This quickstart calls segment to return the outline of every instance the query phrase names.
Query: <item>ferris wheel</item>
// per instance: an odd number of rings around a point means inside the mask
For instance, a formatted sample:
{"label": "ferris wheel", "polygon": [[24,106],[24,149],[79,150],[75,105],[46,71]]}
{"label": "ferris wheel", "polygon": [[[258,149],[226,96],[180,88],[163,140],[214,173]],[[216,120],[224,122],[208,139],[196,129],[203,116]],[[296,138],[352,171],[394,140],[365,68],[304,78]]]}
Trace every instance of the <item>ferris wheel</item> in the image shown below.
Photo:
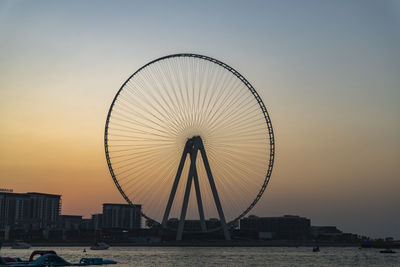
{"label": "ferris wheel", "polygon": [[223,62],[207,56],[183,53],[165,56],[152,61],[140,68],[125,81],[114,97],[107,116],[104,137],[106,158],[110,173],[120,193],[129,204],[141,204],[143,208],[142,216],[167,228],[169,218],[180,218],[177,229],[177,240],[181,240],[186,219],[199,219],[202,233],[216,230],[206,226],[206,219],[218,218],[226,239],[230,239],[228,227],[244,217],[256,204],[264,192],[271,176],[274,161],[275,145],[272,124],[266,108],[261,98],[251,84],[237,71]]}

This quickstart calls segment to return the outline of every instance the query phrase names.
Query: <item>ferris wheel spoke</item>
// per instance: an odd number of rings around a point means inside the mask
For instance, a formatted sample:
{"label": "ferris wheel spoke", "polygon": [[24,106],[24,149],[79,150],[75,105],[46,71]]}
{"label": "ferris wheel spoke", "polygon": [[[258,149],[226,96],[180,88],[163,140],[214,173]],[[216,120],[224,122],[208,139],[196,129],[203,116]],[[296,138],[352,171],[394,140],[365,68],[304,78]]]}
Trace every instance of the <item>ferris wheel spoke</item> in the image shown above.
{"label": "ferris wheel spoke", "polygon": [[114,160],[115,158],[116,157],[111,157],[113,164],[117,165],[121,163],[125,163],[122,165],[117,166],[120,168],[124,167],[128,165],[133,161],[137,164],[144,162],[142,161],[155,160],[153,159],[157,157],[157,154],[151,153],[141,153],[143,154],[136,155],[132,154],[134,155],[128,154],[127,156],[130,158],[126,158],[118,160]]}
{"label": "ferris wheel spoke", "polygon": [[135,134],[146,135],[154,136],[166,139],[170,139],[171,137],[170,135],[166,135],[166,134],[163,135],[152,132],[147,130],[147,131],[121,124],[113,122],[113,126],[112,129],[116,131],[124,131]]}
{"label": "ferris wheel spoke", "polygon": [[[177,130],[172,127],[173,126],[165,125],[165,118],[163,119],[157,116],[154,112],[150,112],[148,109],[146,113],[137,112],[133,112],[131,108],[125,104],[120,104],[125,108],[120,108],[120,110],[135,116],[136,119],[140,119],[142,122],[145,118],[146,119],[153,124],[166,130],[172,131],[171,130],[175,131]],[[134,104],[129,100],[123,96],[119,99],[124,101],[129,105],[134,105],[138,107],[144,108],[142,104],[138,104],[136,103]]]}
{"label": "ferris wheel spoke", "polygon": [[163,74],[162,78],[165,78],[167,86],[167,91],[170,90],[173,94],[173,98],[171,95],[171,99],[174,99],[174,106],[177,108],[178,112],[177,120],[182,121],[183,121],[184,115],[184,109],[182,101],[180,101],[178,93],[176,89],[177,87],[172,78],[173,77],[174,77],[167,60],[167,62],[162,62],[160,68],[163,67],[165,68],[165,72],[161,71]]}
{"label": "ferris wheel spoke", "polygon": [[[122,146],[126,146],[130,148],[122,149],[116,149],[118,150],[110,149],[109,151],[110,155],[115,153],[124,152],[128,152],[129,150],[129,153],[137,154],[142,153],[142,152],[144,149],[146,153],[147,152],[151,151],[151,153],[155,153],[150,150],[155,150],[155,152],[160,152],[163,150],[165,150],[165,147],[161,147],[152,145],[147,146],[143,148],[142,146],[140,147],[134,147],[132,148],[133,145],[119,145]],[[134,151],[135,152],[130,152],[130,151]]]}
{"label": "ferris wheel spoke", "polygon": [[146,129],[161,132],[159,133],[169,134],[168,129],[165,129],[165,127],[162,129],[155,127],[134,119],[131,119],[125,115],[122,114],[118,112],[115,112],[117,113],[113,115],[114,119],[118,121],[127,123],[130,125],[136,125],[141,127],[144,129]]}
{"label": "ferris wheel spoke", "polygon": [[[234,84],[229,84],[221,87],[220,94],[216,98],[212,108],[209,112],[207,117],[212,123],[214,119],[214,117],[218,118],[219,117],[215,115],[221,114],[221,112],[227,108],[226,105],[230,103],[226,103],[227,99],[231,99],[237,96],[237,94],[240,94],[244,96],[246,92],[244,91],[237,90],[237,86],[240,86],[239,82],[234,80],[233,79],[232,83],[236,83],[235,87]],[[226,93],[227,91],[228,90],[234,91],[230,93]]]}
{"label": "ferris wheel spoke", "polygon": [[169,77],[171,78],[172,88],[177,91],[176,94],[177,96],[177,100],[181,107],[182,108],[182,112],[183,122],[187,122],[188,121],[187,116],[187,103],[185,100],[185,95],[183,87],[181,84],[182,82],[181,78],[181,74],[179,71],[177,64],[172,64],[169,60],[167,61],[166,61],[168,72],[169,70]]}
{"label": "ferris wheel spoke", "polygon": [[251,180],[245,179],[248,177],[258,173],[242,164],[239,169],[239,166],[232,165],[238,160],[226,157],[225,161],[216,163],[218,167],[221,171],[217,174],[226,173],[229,178],[230,179],[224,180],[221,179],[217,181],[222,184],[224,188],[229,187],[231,183],[235,182],[234,188],[245,188],[251,188],[252,186],[259,185],[258,183],[254,182],[250,179]]}
{"label": "ferris wheel spoke", "polygon": [[[128,190],[133,186],[140,187],[141,182],[142,183],[146,183],[147,181],[140,179],[141,175],[144,173],[148,175],[154,174],[154,167],[157,163],[151,162],[149,162],[149,166],[152,166],[153,168],[139,169],[139,171],[137,171],[129,175],[127,175],[124,177],[123,178],[127,181],[121,185]],[[155,180],[157,179],[153,179],[151,180]]]}
{"label": "ferris wheel spoke", "polygon": [[[169,93],[170,88],[165,82],[165,78],[163,72],[161,72],[159,68],[152,68],[156,70],[154,70],[158,75],[158,77],[161,77],[160,86],[162,90],[159,89],[159,87],[155,87],[158,89],[157,92],[161,97],[166,107],[159,105],[162,107],[163,111],[169,115],[169,120],[171,120],[176,126],[176,127],[180,129],[179,121],[180,119],[180,114],[183,113],[175,108],[178,106],[176,101],[173,101],[173,99]],[[158,80],[156,78],[151,75],[151,76],[154,80]],[[164,94],[165,92],[166,96],[164,98]],[[149,70],[147,72],[151,73]],[[169,101],[166,100],[168,99]]]}
{"label": "ferris wheel spoke", "polygon": [[151,157],[155,157],[159,155],[165,156],[161,153],[156,151],[153,149],[147,149],[147,152],[136,151],[134,152],[119,154],[112,153],[110,157],[114,164],[118,164],[119,162],[115,162],[116,159],[124,158],[121,162],[125,162],[125,160],[129,161],[125,158],[129,156],[129,159],[133,159],[134,160],[139,159],[137,160],[142,159],[147,156]]}
{"label": "ferris wheel spoke", "polygon": [[[149,168],[141,169],[140,169],[128,176],[126,176],[130,178],[124,184],[123,186],[127,189],[129,190],[131,188],[128,185],[134,186],[139,188],[142,184],[146,184],[150,182],[139,178],[144,174],[149,175],[149,177],[154,177],[150,180],[152,181],[156,181],[159,179],[154,179],[155,176],[153,175],[158,174],[154,167],[160,163],[154,162],[148,162],[149,166]],[[162,166],[169,166],[165,163],[160,165]],[[171,163],[174,161],[168,161]],[[151,169],[150,166],[152,167]],[[131,183],[134,182],[136,183]]]}
{"label": "ferris wheel spoke", "polygon": [[[150,95],[150,99],[156,101],[157,106],[152,106],[153,109],[158,111],[158,113],[162,115],[166,121],[171,121],[174,125],[179,131],[180,126],[173,117],[176,116],[176,112],[172,109],[171,108],[164,97],[161,93],[158,85],[155,84],[150,86],[155,89],[156,93],[160,96],[163,101],[162,102],[157,100],[158,98],[151,90],[145,91]],[[148,69],[145,73],[146,77],[145,82],[151,81],[154,79],[150,74],[149,76],[149,72]],[[159,107],[162,110],[158,110]]]}
{"label": "ferris wheel spoke", "polygon": [[232,112],[227,112],[226,110],[224,116],[220,116],[218,120],[214,122],[212,126],[210,127],[213,129],[217,126],[221,128],[231,123],[234,125],[235,122],[240,123],[240,119],[243,119],[243,117],[247,118],[246,122],[247,121],[249,117],[249,110],[253,110],[255,106],[250,106],[249,103],[251,103],[251,99],[244,99],[248,101],[247,102],[243,100],[236,105],[234,110],[231,109]]}
{"label": "ferris wheel spoke", "polygon": [[[121,167],[116,169],[116,173],[117,171],[119,178],[120,176],[120,181],[122,181],[134,174],[138,174],[138,167],[136,165],[132,166],[132,164],[129,164],[129,167],[131,168],[121,168]],[[150,161],[149,163],[156,162],[158,161],[152,160],[154,161]],[[130,171],[135,171],[131,173],[130,172]],[[146,167],[149,168],[149,165]],[[143,166],[141,169],[143,170]],[[170,162],[169,160],[168,162]]]}

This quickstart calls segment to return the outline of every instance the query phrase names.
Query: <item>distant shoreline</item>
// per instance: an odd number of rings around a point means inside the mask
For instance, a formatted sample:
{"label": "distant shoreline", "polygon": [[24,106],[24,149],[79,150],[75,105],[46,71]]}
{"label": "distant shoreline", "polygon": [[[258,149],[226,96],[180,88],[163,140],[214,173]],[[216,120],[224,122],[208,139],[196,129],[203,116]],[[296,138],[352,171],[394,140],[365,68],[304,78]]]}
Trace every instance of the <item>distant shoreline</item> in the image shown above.
{"label": "distant shoreline", "polygon": [[[169,241],[171,242],[167,242],[139,243],[109,243],[111,247],[312,247],[316,246],[325,247],[359,247],[362,245],[359,243],[349,243],[327,242],[318,242],[312,241],[308,242],[282,241],[254,241],[238,242],[234,241],[230,242],[224,241],[193,242],[187,242],[183,241],[179,242]],[[85,242],[59,242],[61,243],[53,242],[35,242],[31,243],[32,247],[89,247],[93,245],[93,243]],[[4,243],[2,248],[11,247],[11,243]]]}

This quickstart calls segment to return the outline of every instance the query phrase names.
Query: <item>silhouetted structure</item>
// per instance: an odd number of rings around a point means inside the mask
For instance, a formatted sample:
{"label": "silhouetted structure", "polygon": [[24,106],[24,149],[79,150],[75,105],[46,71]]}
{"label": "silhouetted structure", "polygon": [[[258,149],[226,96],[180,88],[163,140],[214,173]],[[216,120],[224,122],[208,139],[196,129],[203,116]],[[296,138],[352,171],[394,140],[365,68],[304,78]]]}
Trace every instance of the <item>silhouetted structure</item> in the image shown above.
{"label": "silhouetted structure", "polygon": [[298,216],[288,215],[281,217],[259,217],[252,215],[245,218],[241,219],[240,224],[240,230],[249,232],[258,233],[258,239],[270,239],[293,240],[302,240],[307,239],[310,235],[310,220],[306,218]]}
{"label": "silhouetted structure", "polygon": [[20,226],[18,227],[28,226],[31,216],[29,206],[30,208],[30,199],[29,195],[25,194],[15,193],[10,193],[0,192],[0,229],[3,230],[7,227],[14,226]]}
{"label": "silhouetted structure", "polygon": [[[139,69],[126,80],[116,94],[110,106],[105,125],[104,140],[106,158],[111,176],[117,188],[127,203],[142,203],[145,210],[157,205],[157,209],[144,211],[143,217],[154,224],[160,224],[164,230],[168,230],[167,223],[173,206],[181,210],[176,236],[177,241],[182,240],[183,230],[193,226],[185,227],[186,215],[189,204],[192,183],[195,191],[201,229],[203,233],[213,233],[219,229],[207,228],[205,217],[206,209],[216,209],[218,218],[226,240],[231,240],[229,227],[245,216],[256,204],[264,193],[272,173],[275,151],[274,133],[268,111],[256,89],[238,71],[217,59],[202,55],[187,53],[180,53],[161,57],[150,62]],[[170,164],[165,165],[167,158],[175,159],[177,164],[176,175],[165,175],[163,171],[170,171]],[[136,96],[127,111],[124,101],[132,95],[132,88],[136,88],[134,92]],[[159,194],[156,186],[171,187],[170,194]],[[236,205],[224,207],[230,210],[226,218],[222,204],[234,201]],[[129,123],[140,121],[138,131],[133,131]],[[186,186],[182,184],[182,174],[186,172],[185,163],[188,168]],[[156,162],[161,159],[160,164],[141,164],[146,159],[152,159]],[[219,161],[218,168],[212,170],[209,160]],[[157,210],[165,205],[165,210],[160,222]],[[246,183],[252,183],[248,190],[241,190]],[[218,187],[223,187],[224,194],[218,194]],[[160,148],[167,157],[159,157]],[[210,75],[224,78],[216,81]],[[162,90],[150,84],[163,85]],[[186,85],[181,87],[175,85],[182,84],[182,76]],[[131,150],[139,146],[133,157]],[[154,126],[151,118],[156,118],[157,122]],[[203,139],[207,135],[207,142],[203,145]],[[155,188],[155,190],[142,190],[142,188]],[[182,150],[182,154],[177,154],[176,149]],[[154,130],[163,133],[154,135]],[[213,154],[214,149],[222,153]],[[141,166],[139,170],[133,167],[127,166]],[[216,93],[208,94],[208,89]],[[227,147],[228,153],[221,147]],[[163,149],[171,149],[168,153]],[[209,152],[213,156],[208,158]],[[166,76],[169,82],[165,83]],[[213,175],[214,170],[218,175]],[[176,106],[182,107],[177,110]]]}
{"label": "silhouetted structure", "polygon": [[315,238],[323,236],[338,236],[342,234],[342,230],[341,232],[336,226],[311,226],[311,235]]}
{"label": "silhouetted structure", "polygon": [[82,220],[82,216],[74,215],[60,215],[59,218],[58,228],[64,229],[67,230],[77,230],[81,228]]}
{"label": "silhouetted structure", "polygon": [[82,219],[80,226],[80,229],[90,230],[94,229],[94,227],[93,220],[91,219]]}
{"label": "silhouetted structure", "polygon": [[[185,231],[194,232],[202,232],[201,221],[199,220],[185,220],[184,229]],[[222,226],[219,220],[215,218],[210,218],[209,220],[205,220],[205,222],[207,229],[215,229]],[[178,218],[172,218],[167,220],[167,227],[171,229],[178,229],[178,228],[180,221]]]}
{"label": "silhouetted structure", "polygon": [[[146,227],[142,228],[141,205],[104,203],[102,214],[93,214],[89,220],[77,215],[60,215],[61,196],[41,193],[16,193],[8,192],[0,192],[0,240],[25,240],[31,242],[55,241],[60,242],[93,242],[93,240],[104,240],[108,242],[149,243],[169,242],[176,240],[176,232],[181,222],[179,218],[170,218],[167,222],[167,228],[163,228],[160,224],[155,224],[148,220]],[[310,220],[304,217],[287,215],[280,217],[258,217],[253,215],[240,220],[240,229],[234,224],[229,225],[230,234],[237,241],[273,240],[293,242],[304,241],[342,243],[350,244],[360,242],[361,238],[354,234],[342,232],[334,226],[310,226]],[[184,227],[185,234],[183,240],[191,242],[212,242],[226,239],[219,219],[213,218],[203,221],[207,229],[215,229],[215,231],[203,232],[202,220],[185,220]]]}
{"label": "silhouetted structure", "polygon": [[58,218],[60,214],[60,204],[61,196],[57,195],[38,193],[31,192],[26,194],[18,193],[8,193],[0,192],[0,229],[5,229],[6,227],[32,229],[53,228],[57,226]]}
{"label": "silhouetted structure", "polygon": [[61,208],[61,196],[57,195],[41,193],[27,193],[31,199],[31,204],[30,202],[32,228],[35,229],[50,228],[54,228],[57,226],[58,218],[60,214]]}
{"label": "silhouetted structure", "polygon": [[102,228],[106,228],[111,229],[109,228],[130,229],[137,229],[141,228],[141,205],[118,204],[104,203],[103,206],[102,224]]}
{"label": "silhouetted structure", "polygon": [[103,214],[93,214],[91,219],[93,224],[93,228],[96,229],[101,229],[103,226]]}
{"label": "silhouetted structure", "polygon": [[359,241],[359,239],[358,235],[350,233],[344,233],[335,226],[311,226],[311,235],[314,240],[322,241],[339,242],[352,242]]}

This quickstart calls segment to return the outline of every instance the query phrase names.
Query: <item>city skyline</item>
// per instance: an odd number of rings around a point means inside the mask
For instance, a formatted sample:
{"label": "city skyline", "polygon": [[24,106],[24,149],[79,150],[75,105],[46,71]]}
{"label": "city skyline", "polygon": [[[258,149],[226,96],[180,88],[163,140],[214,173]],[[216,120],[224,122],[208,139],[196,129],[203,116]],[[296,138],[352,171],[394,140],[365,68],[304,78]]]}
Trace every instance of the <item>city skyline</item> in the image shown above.
{"label": "city skyline", "polygon": [[[80,215],[60,214],[62,201],[60,195],[33,192],[23,193],[15,193],[8,189],[0,189],[0,239],[7,242],[18,239],[36,242],[40,241],[53,242],[77,242],[81,244],[95,238],[103,238],[113,242],[126,242],[126,244],[135,245],[138,241],[141,245],[155,241],[158,245],[166,241],[182,241],[174,238],[180,221],[178,218],[169,218],[166,223],[166,228],[151,221],[144,220],[141,214],[141,205],[136,205],[112,203],[102,203],[102,213],[94,214],[89,218],[84,218]],[[238,220],[235,224],[230,226],[230,234],[236,241],[230,240],[236,245],[243,244],[243,237],[250,241],[268,241],[264,245],[271,245],[274,240],[284,241],[289,246],[294,245],[296,241],[306,245],[310,242],[325,242],[325,244],[345,244],[354,246],[361,242],[366,243],[378,241],[365,236],[343,232],[333,225],[323,226],[311,225],[311,219],[296,215],[287,215],[276,217],[263,217],[251,215]],[[194,238],[198,241],[214,241],[224,238],[221,230],[200,233],[202,226],[201,219],[187,220],[184,227],[186,240]],[[211,218],[204,221],[208,229],[216,229],[222,224],[218,218]]]}
{"label": "city skyline", "polygon": [[251,214],[266,216],[297,214],[311,218],[319,225],[333,224],[346,231],[378,237],[392,236],[400,239],[398,210],[400,179],[398,152],[400,148],[399,87],[400,5],[394,1],[379,2],[373,1],[326,2],[310,1],[288,3],[255,1],[248,5],[238,2],[199,3],[171,2],[142,3],[122,1],[112,6],[102,1],[66,2],[37,1],[33,2],[1,1],[0,6],[0,114],[1,132],[0,173],[1,188],[12,188],[17,192],[31,191],[63,194],[63,214],[82,214],[86,217],[101,210],[101,203],[124,203],[109,174],[104,155],[104,126],[108,108],[118,88],[134,71],[155,58],[179,52],[193,52],[218,58],[240,71],[253,85],[260,94],[270,113],[277,141],[276,164],[267,190]]}

